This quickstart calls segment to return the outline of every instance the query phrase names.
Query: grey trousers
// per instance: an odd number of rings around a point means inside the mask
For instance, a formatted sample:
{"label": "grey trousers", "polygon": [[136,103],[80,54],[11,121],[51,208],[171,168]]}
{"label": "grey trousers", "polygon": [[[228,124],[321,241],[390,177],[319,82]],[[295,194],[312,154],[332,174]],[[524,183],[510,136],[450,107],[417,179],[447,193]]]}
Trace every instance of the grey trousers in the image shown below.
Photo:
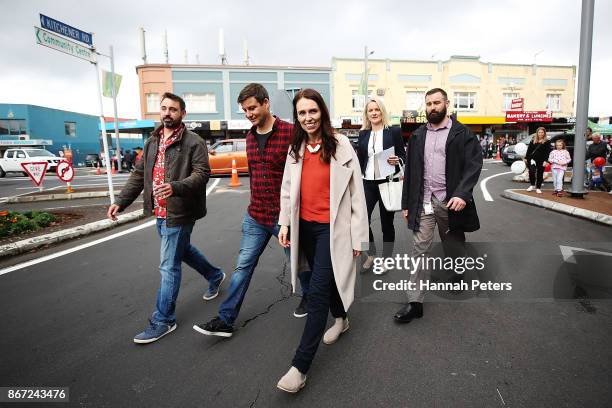
{"label": "grey trousers", "polygon": [[[421,213],[419,230],[413,232],[413,244],[412,257],[417,257],[423,254],[427,255],[431,248],[434,236],[436,224],[443,246],[445,256],[464,256],[463,252],[465,241],[465,233],[462,231],[450,231],[448,225],[449,224],[448,217],[447,201],[440,201],[432,196],[432,205],[434,213],[426,215],[423,209]],[[428,280],[431,272],[426,268],[419,268],[410,275],[411,286],[415,289],[407,291],[409,302],[416,302],[423,303],[425,291],[420,288],[420,282]]]}

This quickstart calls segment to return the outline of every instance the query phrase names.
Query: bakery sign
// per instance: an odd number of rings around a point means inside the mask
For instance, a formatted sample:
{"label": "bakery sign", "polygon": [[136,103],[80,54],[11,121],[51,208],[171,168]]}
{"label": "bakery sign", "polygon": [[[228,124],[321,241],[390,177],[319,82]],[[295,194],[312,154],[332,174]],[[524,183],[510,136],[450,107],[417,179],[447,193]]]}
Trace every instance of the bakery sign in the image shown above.
{"label": "bakery sign", "polygon": [[549,111],[516,111],[518,112],[506,111],[506,122],[552,122],[552,113]]}

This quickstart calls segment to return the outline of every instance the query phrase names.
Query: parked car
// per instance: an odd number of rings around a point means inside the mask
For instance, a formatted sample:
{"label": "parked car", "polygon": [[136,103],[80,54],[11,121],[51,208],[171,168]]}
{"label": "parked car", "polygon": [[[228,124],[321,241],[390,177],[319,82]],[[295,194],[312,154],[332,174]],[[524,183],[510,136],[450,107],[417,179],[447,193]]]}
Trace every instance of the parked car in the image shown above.
{"label": "parked car", "polygon": [[100,164],[100,158],[98,154],[94,153],[90,153],[85,156],[85,166],[88,167],[96,167],[99,162]]}
{"label": "parked car", "polygon": [[[574,141],[574,133],[556,132],[548,132],[547,137],[549,140],[553,149],[555,148],[555,142],[560,139],[565,140],[566,144],[566,148],[570,154],[573,159]],[[524,156],[518,155],[515,151],[515,145],[511,145],[502,150],[502,161],[506,164],[510,166],[514,161],[521,160],[525,157]],[[533,140],[534,134],[532,134],[517,142],[519,143],[523,143],[527,145]],[[569,168],[572,164],[570,161]]]}
{"label": "parked car", "polygon": [[2,158],[0,158],[0,177],[5,177],[8,172],[15,172],[27,175],[24,171],[20,163],[35,162],[48,162],[47,172],[55,172],[58,164],[62,159],[51,152],[42,148],[12,148],[6,150]]}
{"label": "parked car", "polygon": [[232,166],[232,160],[236,160],[236,164],[238,173],[248,173],[248,167],[246,151],[246,139],[225,139],[217,142],[209,148],[209,162],[211,169],[211,174],[215,175],[224,174],[231,174]]}

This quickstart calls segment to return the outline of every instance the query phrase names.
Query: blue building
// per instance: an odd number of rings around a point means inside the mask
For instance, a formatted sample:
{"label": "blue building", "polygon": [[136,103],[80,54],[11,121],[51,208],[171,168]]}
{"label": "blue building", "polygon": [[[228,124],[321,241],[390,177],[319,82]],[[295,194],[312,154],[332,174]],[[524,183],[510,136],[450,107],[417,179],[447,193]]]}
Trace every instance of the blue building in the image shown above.
{"label": "blue building", "polygon": [[283,119],[292,119],[292,98],[299,89],[312,88],[320,92],[329,108],[333,110],[332,71],[330,67],[255,66],[245,65],[193,65],[171,64],[148,64],[135,67],[139,78],[141,105],[141,117],[159,122],[160,97],[165,92],[173,92],[185,99],[187,114],[184,122],[194,131],[207,139],[216,139],[228,137],[240,137],[251,127],[237,101],[238,93],[248,84],[254,82],[262,84],[270,95],[272,112]]}
{"label": "blue building", "polygon": [[[100,126],[99,117],[90,115],[27,104],[14,104],[0,103],[0,150],[3,151],[8,147],[19,145],[34,145],[43,146],[48,150],[56,154],[65,147],[71,148],[73,152],[73,163],[78,166],[84,164],[85,155],[92,153],[99,153],[101,149]],[[120,143],[123,150],[143,145],[142,136],[121,135]]]}

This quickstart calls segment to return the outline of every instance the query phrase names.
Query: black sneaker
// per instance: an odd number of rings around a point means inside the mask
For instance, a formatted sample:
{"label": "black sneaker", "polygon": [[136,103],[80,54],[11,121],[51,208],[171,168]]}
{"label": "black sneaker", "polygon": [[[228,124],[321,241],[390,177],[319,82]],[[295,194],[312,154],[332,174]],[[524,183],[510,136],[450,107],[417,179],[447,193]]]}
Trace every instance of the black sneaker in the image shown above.
{"label": "black sneaker", "polygon": [[207,323],[206,324],[194,325],[193,329],[198,332],[207,335],[223,337],[227,338],[233,336],[233,327],[225,323],[221,318],[217,316]]}
{"label": "black sneaker", "polygon": [[307,311],[307,300],[306,296],[302,296],[302,298],[298,306],[293,313],[294,317],[298,318],[302,318],[306,316],[307,316],[308,312]]}

